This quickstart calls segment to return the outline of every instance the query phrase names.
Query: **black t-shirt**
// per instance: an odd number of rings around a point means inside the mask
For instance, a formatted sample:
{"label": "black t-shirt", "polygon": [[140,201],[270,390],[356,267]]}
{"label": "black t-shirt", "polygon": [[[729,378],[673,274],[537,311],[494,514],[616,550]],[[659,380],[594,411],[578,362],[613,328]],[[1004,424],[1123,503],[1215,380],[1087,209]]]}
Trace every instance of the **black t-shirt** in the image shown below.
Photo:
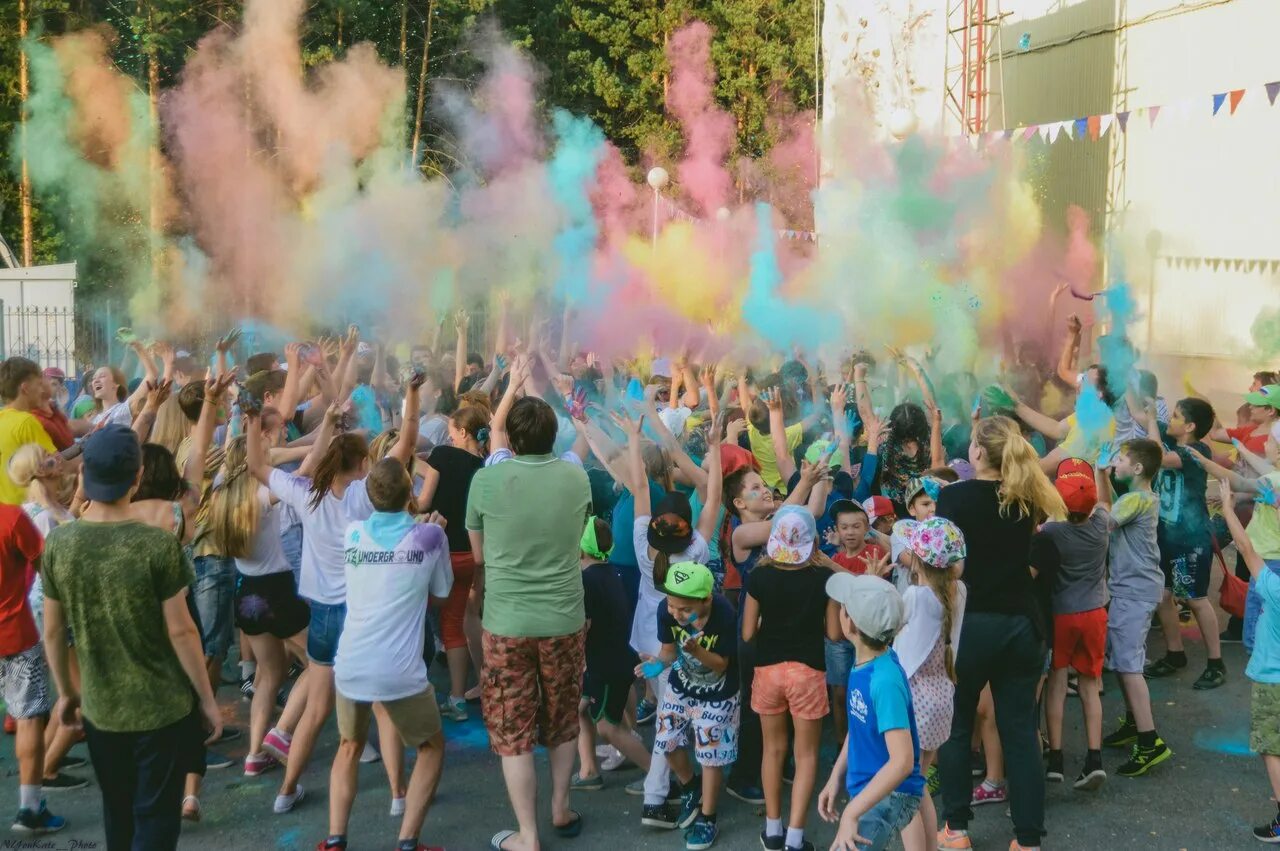
{"label": "black t-shirt", "polygon": [[735,609],[722,595],[716,594],[713,598],[709,617],[696,639],[701,646],[710,652],[728,659],[728,666],[723,674],[717,674],[695,658],[686,653],[683,646],[691,631],[690,627],[678,624],[670,614],[666,605],[660,605],[657,614],[658,635],[662,644],[675,644],[677,651],[677,658],[670,673],[669,685],[673,692],[699,701],[708,702],[727,700],[737,693],[739,685],[737,649],[737,621]]}
{"label": "black t-shirt", "polygon": [[755,637],[756,665],[760,667],[786,662],[798,662],[818,671],[825,670],[824,649],[825,615],[829,598],[826,593],[826,583],[833,572],[827,567],[811,565],[798,569],[787,569],[764,563],[751,572],[747,584],[747,593],[759,603],[760,625]]}
{"label": "black t-shirt", "polygon": [[956,483],[942,489],[937,502],[937,515],[950,520],[959,527],[964,536],[967,552],[963,574],[967,590],[966,612],[978,612],[1028,615],[1044,630],[1029,569],[1030,543],[1036,527],[1032,517],[1021,514],[1015,506],[1005,514],[1000,512],[999,482],[975,479]]}
{"label": "black t-shirt", "polygon": [[451,552],[471,552],[471,546],[465,523],[468,494],[472,478],[476,472],[483,467],[484,460],[460,448],[449,446],[435,446],[427,459],[427,463],[439,473],[439,479],[432,502],[432,510],[440,513],[447,522],[445,529]]}
{"label": "black t-shirt", "polygon": [[630,678],[640,659],[629,644],[631,620],[627,595],[614,566],[606,562],[586,567],[582,572],[586,618],[590,623],[585,642],[586,663],[588,671],[606,681],[622,677]]}
{"label": "black t-shirt", "polygon": [[1052,536],[1044,531],[1034,533],[1030,546],[1030,566],[1036,569],[1037,574],[1033,579],[1036,601],[1042,619],[1045,625],[1047,638],[1052,644],[1053,626],[1053,607],[1052,603],[1053,591],[1062,562],[1061,551]]}

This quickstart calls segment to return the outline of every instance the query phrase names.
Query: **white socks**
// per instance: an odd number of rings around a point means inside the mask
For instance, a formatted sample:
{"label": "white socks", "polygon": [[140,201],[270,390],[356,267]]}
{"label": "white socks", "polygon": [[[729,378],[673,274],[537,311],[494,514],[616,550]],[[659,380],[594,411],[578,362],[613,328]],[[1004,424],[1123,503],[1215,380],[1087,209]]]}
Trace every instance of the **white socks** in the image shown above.
{"label": "white socks", "polygon": [[772,819],[766,818],[765,834],[770,837],[777,836],[781,836],[783,833],[782,822],[780,818],[776,819]]}
{"label": "white socks", "polygon": [[26,809],[36,814],[40,809],[40,805],[41,785],[19,785],[20,799],[20,809]]}
{"label": "white socks", "polygon": [[241,661],[239,665],[241,676],[241,680],[248,680],[253,678],[256,672],[256,661]]}
{"label": "white socks", "polygon": [[804,839],[804,829],[800,828],[788,827],[786,834],[785,846],[789,848],[799,848],[803,847]]}

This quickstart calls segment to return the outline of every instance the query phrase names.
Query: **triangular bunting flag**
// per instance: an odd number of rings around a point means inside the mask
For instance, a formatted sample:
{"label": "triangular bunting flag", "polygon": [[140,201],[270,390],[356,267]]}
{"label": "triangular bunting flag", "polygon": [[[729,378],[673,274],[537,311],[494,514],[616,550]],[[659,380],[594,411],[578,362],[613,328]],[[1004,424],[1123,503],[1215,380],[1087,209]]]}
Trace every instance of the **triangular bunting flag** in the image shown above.
{"label": "triangular bunting flag", "polygon": [[1129,110],[1115,114],[1115,119],[1117,120],[1121,132],[1127,132],[1127,124],[1130,114]]}
{"label": "triangular bunting flag", "polygon": [[1232,261],[1232,271],[1240,271],[1244,264],[1244,260],[1237,258]]}
{"label": "triangular bunting flag", "polygon": [[1152,106],[1147,108],[1147,114],[1149,122],[1149,126],[1153,127],[1156,122],[1157,116],[1161,110],[1161,106]]}
{"label": "triangular bunting flag", "polygon": [[1003,130],[1003,138],[1006,140],[1011,140],[1015,133],[1015,129],[1011,128]]}
{"label": "triangular bunting flag", "polygon": [[1278,94],[1280,94],[1280,81],[1265,84],[1265,89],[1270,105],[1274,106]]}
{"label": "triangular bunting flag", "polygon": [[1212,96],[1212,113],[1215,117],[1227,98],[1227,93],[1219,93]]}
{"label": "triangular bunting flag", "polygon": [[1078,139],[1082,139],[1088,131],[1088,119],[1083,117],[1081,118],[1077,118],[1073,123],[1073,138]]}
{"label": "triangular bunting flag", "polygon": [[1211,258],[1207,261],[1210,267],[1214,272],[1218,270],[1222,262],[1220,258]]}
{"label": "triangular bunting flag", "polygon": [[1055,143],[1064,126],[1064,122],[1056,122],[1048,125],[1048,143],[1051,144]]}
{"label": "triangular bunting flag", "polygon": [[1271,260],[1269,263],[1269,271],[1273,274],[1280,270],[1280,260]]}
{"label": "triangular bunting flag", "polygon": [[1229,95],[1229,113],[1233,116],[1245,93],[1245,89],[1238,89],[1230,92]]}
{"label": "triangular bunting flag", "polygon": [[1042,142],[1048,142],[1050,133],[1050,125],[1045,125],[1043,124],[1036,127],[1037,132]]}
{"label": "triangular bunting flag", "polygon": [[1086,118],[1086,124],[1088,135],[1090,139],[1096,141],[1100,135],[1100,116],[1093,115]]}
{"label": "triangular bunting flag", "polygon": [[1108,114],[1100,116],[1100,127],[1099,136],[1105,136],[1108,131],[1117,117],[1113,114]]}

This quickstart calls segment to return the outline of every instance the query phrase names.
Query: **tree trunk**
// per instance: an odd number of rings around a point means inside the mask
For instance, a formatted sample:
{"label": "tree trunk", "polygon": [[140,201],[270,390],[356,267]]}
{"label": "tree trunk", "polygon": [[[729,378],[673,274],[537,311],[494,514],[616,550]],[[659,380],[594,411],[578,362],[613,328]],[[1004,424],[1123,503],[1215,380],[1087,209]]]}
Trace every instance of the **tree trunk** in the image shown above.
{"label": "tree trunk", "polygon": [[343,45],[343,10],[340,6],[337,11],[337,46],[340,50]]}
{"label": "tree trunk", "polygon": [[[22,105],[22,115],[20,128],[22,151],[20,186],[20,201],[22,240],[22,262],[24,266],[31,266],[33,262],[34,245],[32,212],[32,193],[26,154],[26,131],[25,106],[28,95],[28,62],[25,46],[20,44],[19,59],[19,94]],[[24,41],[28,33],[27,16],[27,0],[18,0],[18,33],[20,42]]]}
{"label": "tree trunk", "polygon": [[401,20],[399,50],[399,63],[402,68],[406,60],[407,42],[407,28],[409,5],[408,0],[402,0],[401,5]]}
{"label": "tree trunk", "polygon": [[422,124],[429,67],[430,44],[436,0],[428,0],[424,35],[423,54],[420,69],[420,75],[418,83],[413,134],[410,155],[410,163],[417,162],[419,145],[421,140]]}
{"label": "tree trunk", "polygon": [[[151,131],[154,135],[149,149],[147,237],[149,264],[148,286],[155,288],[158,268],[158,247],[160,243],[159,235],[162,229],[161,206],[159,202],[161,163],[159,148],[158,99],[160,88],[158,60],[154,46],[147,51],[148,116]],[[154,26],[150,4],[140,0],[138,5],[145,6],[148,30],[153,32]]]}

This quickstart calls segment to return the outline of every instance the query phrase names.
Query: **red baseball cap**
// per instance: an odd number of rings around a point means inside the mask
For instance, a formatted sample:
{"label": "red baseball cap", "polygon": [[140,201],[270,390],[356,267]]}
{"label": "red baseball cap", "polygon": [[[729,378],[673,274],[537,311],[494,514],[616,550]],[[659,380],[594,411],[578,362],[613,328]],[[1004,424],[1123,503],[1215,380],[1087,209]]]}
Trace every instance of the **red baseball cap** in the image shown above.
{"label": "red baseball cap", "polygon": [[735,444],[721,444],[721,452],[722,474],[728,476],[741,469],[748,467],[757,472],[760,472],[760,465],[753,453],[736,445]]}
{"label": "red baseball cap", "polygon": [[879,519],[885,517],[894,517],[895,513],[892,501],[889,498],[882,495],[873,495],[865,500],[861,505],[868,516],[871,523]]}
{"label": "red baseball cap", "polygon": [[1093,467],[1084,460],[1076,458],[1070,458],[1061,462],[1058,467],[1054,484],[1070,513],[1089,514],[1097,503],[1098,496]]}

